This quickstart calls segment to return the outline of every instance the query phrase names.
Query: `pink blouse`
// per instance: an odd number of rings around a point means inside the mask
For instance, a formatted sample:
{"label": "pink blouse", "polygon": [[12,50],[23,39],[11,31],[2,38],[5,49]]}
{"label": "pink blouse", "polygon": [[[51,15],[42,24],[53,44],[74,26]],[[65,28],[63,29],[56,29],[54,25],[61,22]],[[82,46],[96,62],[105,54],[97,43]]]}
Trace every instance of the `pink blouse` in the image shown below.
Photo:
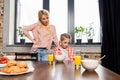
{"label": "pink blouse", "polygon": [[[40,37],[39,35],[40,42],[39,40],[38,44],[33,44],[32,48],[33,50],[37,50],[39,48],[45,48],[49,50],[51,47],[51,45],[53,40],[56,46],[58,46],[59,45],[58,40],[56,33],[56,30],[54,25],[49,25],[51,33],[50,31],[50,38],[49,39],[45,36],[47,33],[46,29],[40,29]],[[33,39],[38,41],[38,34],[39,36],[38,31],[38,24],[36,23],[34,24],[33,24],[24,28],[23,27],[23,32],[26,36],[29,35],[29,31],[33,32],[32,33]]]}

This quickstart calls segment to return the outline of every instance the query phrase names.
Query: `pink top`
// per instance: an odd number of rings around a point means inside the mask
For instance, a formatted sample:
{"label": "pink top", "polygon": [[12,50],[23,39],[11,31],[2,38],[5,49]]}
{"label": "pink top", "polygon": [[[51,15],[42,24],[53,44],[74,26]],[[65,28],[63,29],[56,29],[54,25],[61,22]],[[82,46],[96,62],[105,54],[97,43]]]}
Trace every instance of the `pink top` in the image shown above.
{"label": "pink top", "polygon": [[33,44],[32,48],[33,50],[37,50],[39,48],[45,48],[49,50],[51,47],[52,41],[54,41],[55,45],[58,46],[59,45],[58,40],[56,33],[56,30],[54,25],[49,25],[50,29],[50,35],[48,40],[48,37],[44,37],[46,36],[47,32],[45,28],[39,30],[40,35],[38,38],[39,33],[38,35],[38,27],[39,27],[38,23],[34,23],[36,24],[33,24],[24,28],[23,31],[23,32],[26,36],[29,35],[29,31],[32,31],[34,41],[35,40],[39,42],[37,44]]}

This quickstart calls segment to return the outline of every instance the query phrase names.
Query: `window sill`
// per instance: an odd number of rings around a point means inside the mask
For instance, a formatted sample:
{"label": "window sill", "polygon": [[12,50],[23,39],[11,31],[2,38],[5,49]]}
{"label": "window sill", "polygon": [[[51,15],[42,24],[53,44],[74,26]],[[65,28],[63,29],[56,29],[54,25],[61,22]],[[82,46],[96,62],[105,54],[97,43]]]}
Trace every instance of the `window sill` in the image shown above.
{"label": "window sill", "polygon": [[[80,50],[82,52],[86,52],[84,53],[88,52],[97,53],[101,53],[101,45],[99,44],[89,44],[91,45],[86,44],[82,44],[78,45],[74,44],[71,44],[71,47],[73,47],[73,50],[76,51]],[[6,45],[6,47],[2,50],[5,52],[24,52],[22,51],[26,52],[30,52],[31,50],[32,44],[12,44],[10,45]],[[51,49],[52,47],[52,50],[55,46],[56,45],[52,45]]]}
{"label": "window sill", "polygon": [[[101,47],[101,44],[78,44],[80,45],[76,44],[78,45],[74,44],[71,44],[72,47]],[[31,44],[10,44],[12,45],[7,45],[7,47],[31,47],[33,45]],[[54,45],[51,46],[54,47]]]}

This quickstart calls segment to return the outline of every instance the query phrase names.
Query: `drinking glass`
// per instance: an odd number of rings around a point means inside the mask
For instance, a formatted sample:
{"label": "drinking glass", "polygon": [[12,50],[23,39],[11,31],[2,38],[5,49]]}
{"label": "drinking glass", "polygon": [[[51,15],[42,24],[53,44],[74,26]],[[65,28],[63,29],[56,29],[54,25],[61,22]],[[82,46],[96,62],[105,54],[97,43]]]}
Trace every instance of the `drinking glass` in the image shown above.
{"label": "drinking glass", "polygon": [[54,59],[53,52],[54,51],[49,51],[48,54],[48,63],[51,64],[52,64]]}
{"label": "drinking glass", "polygon": [[80,53],[76,52],[76,54],[74,56],[74,64],[76,69],[79,69],[81,65],[81,57]]}

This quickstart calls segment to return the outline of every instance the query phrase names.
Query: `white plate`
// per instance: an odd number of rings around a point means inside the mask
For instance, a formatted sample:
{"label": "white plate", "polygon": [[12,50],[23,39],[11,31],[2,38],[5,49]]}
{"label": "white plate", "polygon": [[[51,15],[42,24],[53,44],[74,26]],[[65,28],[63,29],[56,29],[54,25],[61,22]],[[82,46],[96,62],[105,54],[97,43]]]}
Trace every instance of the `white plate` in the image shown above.
{"label": "white plate", "polygon": [[26,72],[18,73],[11,74],[9,73],[0,72],[0,75],[18,75],[22,74],[29,73],[34,71],[34,68],[33,67],[29,67],[29,68]]}
{"label": "white plate", "polygon": [[0,64],[0,68],[2,68],[6,66],[8,64]]}

